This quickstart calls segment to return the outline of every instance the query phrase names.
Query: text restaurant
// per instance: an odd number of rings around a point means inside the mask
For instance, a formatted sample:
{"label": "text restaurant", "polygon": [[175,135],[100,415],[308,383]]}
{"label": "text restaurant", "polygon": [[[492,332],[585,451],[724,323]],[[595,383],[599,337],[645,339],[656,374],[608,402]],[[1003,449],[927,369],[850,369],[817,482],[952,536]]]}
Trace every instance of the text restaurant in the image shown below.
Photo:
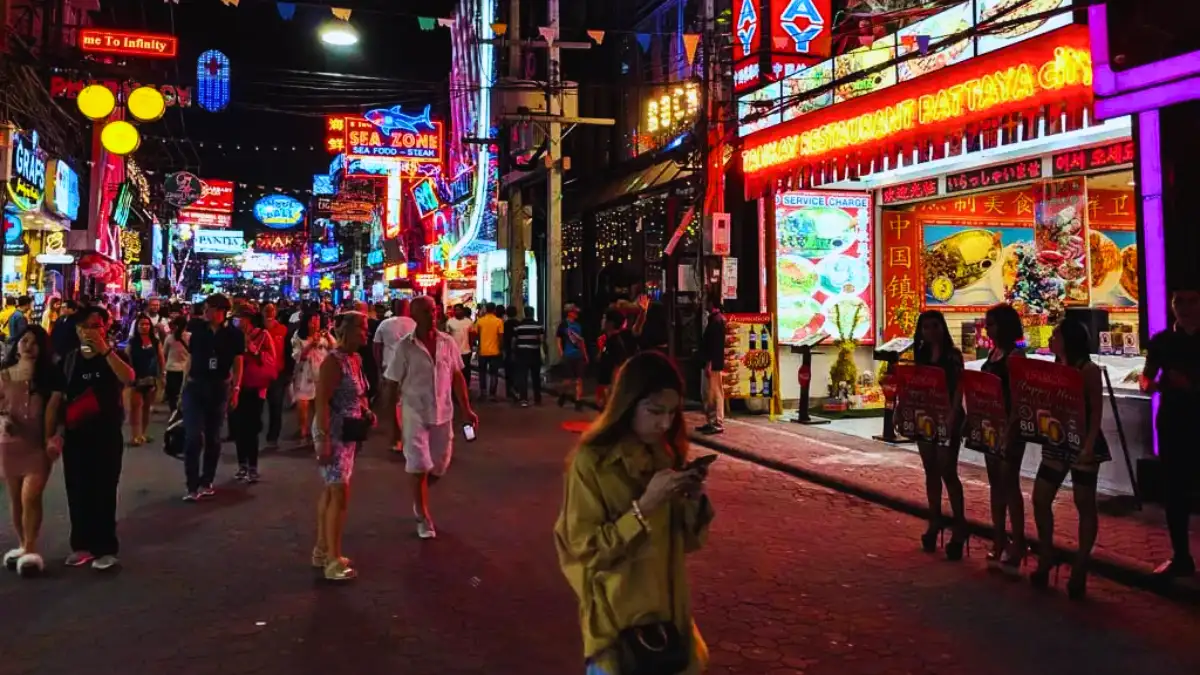
{"label": "text restaurant", "polygon": [[46,296],[55,294],[62,295],[75,258],[67,252],[66,237],[72,222],[80,216],[80,187],[78,174],[67,161],[49,156],[41,146],[37,130],[11,131],[5,145],[11,149],[11,158],[6,169],[4,204],[3,273],[3,288],[6,295],[32,295],[38,312]]}
{"label": "text restaurant", "polygon": [[[1052,326],[1070,314],[1088,322],[1098,361],[1106,366],[1133,459],[1150,452],[1149,406],[1134,381],[1143,364],[1138,338],[1140,261],[1133,166],[1136,153],[1129,118],[1095,120],[1088,27],[1077,23],[1070,0],[1025,3],[1014,10],[1007,0],[973,0],[954,5],[852,51],[802,69],[739,98],[739,123],[747,198],[761,200],[759,231],[766,238],[764,269],[775,270],[774,298],[783,400],[801,399],[799,381],[810,385],[815,398],[830,393],[826,411],[883,408],[881,364],[907,350],[921,311],[940,310],[971,369],[978,369],[990,348],[983,320],[988,307],[1008,302],[1022,315],[1027,353],[1047,359]],[[1099,478],[1106,489],[1128,492],[1131,483],[1125,461],[1107,463]],[[815,344],[837,344],[837,356],[814,353],[814,365],[802,368],[800,352]],[[1034,471],[1041,457],[1031,443],[1025,470]],[[850,433],[879,433],[878,419],[868,432],[864,422]],[[1112,414],[1107,414],[1106,433],[1117,438]]]}

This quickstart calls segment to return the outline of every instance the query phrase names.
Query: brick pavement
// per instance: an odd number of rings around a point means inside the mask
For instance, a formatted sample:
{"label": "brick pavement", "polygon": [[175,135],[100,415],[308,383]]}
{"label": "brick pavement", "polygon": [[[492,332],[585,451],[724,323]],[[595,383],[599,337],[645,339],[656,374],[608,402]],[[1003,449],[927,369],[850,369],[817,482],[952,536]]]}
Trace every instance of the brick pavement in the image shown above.
{"label": "brick pavement", "polygon": [[[401,465],[375,442],[360,457],[347,532],[347,548],[363,572],[358,583],[335,588],[315,581],[306,565],[318,479],[307,454],[282,452],[263,458],[264,483],[249,488],[229,486],[209,505],[179,503],[180,466],[153,448],[128,451],[121,498],[124,569],[111,576],[54,565],[45,579],[24,581],[4,572],[0,583],[0,675],[79,673],[265,674],[350,673],[563,675],[581,672],[574,600],[557,570],[550,531],[560,502],[562,461],[575,438],[557,426],[576,415],[552,407],[515,411],[504,405],[483,406],[480,441],[460,445],[452,474],[435,495],[440,538],[432,543],[416,541],[408,515]],[[1089,601],[1072,604],[1060,592],[1044,595],[988,574],[978,555],[958,565],[920,553],[916,543],[922,524],[889,509],[728,456],[714,466],[709,491],[718,511],[708,547],[690,560],[697,620],[712,647],[712,673],[719,675],[1011,674],[1182,675],[1200,673],[1200,617],[1188,607],[1102,579],[1093,580]],[[61,480],[54,476],[44,545],[56,561],[66,552]],[[12,544],[5,527],[0,546]]]}

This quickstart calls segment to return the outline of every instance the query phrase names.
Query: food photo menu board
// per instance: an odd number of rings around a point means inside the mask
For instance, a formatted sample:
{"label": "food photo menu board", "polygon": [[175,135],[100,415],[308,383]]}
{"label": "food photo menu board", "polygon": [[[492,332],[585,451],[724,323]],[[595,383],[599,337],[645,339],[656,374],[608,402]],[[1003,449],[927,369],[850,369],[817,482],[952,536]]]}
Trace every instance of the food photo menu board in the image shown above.
{"label": "food photo menu board", "polygon": [[815,191],[780,192],[776,197],[777,286],[778,344],[795,344],[807,337],[823,331],[835,337],[853,337],[864,344],[874,344],[873,276],[871,266],[873,201],[869,194],[854,192]]}

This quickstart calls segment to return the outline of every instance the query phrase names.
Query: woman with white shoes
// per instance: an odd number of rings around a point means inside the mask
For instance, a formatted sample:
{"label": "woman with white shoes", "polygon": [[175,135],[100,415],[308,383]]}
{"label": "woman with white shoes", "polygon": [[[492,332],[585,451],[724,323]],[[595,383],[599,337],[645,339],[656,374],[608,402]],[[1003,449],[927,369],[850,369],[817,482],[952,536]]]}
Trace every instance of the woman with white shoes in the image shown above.
{"label": "woman with white shoes", "polygon": [[45,440],[44,415],[56,375],[48,333],[38,325],[30,325],[19,339],[16,347],[0,366],[0,470],[3,474],[10,499],[10,511],[19,546],[3,555],[3,563],[7,569],[17,571],[23,576],[31,576],[43,570],[44,562],[38,551],[38,540],[43,517],[43,493],[60,447],[48,447]]}

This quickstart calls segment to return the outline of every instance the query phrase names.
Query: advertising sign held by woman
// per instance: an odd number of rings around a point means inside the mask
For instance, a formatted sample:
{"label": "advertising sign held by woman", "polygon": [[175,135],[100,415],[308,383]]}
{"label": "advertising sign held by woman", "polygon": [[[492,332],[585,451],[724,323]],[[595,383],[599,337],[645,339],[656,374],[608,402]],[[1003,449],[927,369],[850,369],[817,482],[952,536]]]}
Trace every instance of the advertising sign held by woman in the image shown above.
{"label": "advertising sign held by woman", "polygon": [[963,398],[966,408],[964,428],[964,443],[967,448],[988,454],[1001,454],[1001,442],[1007,419],[1004,394],[1002,381],[996,375],[966,369],[963,373],[962,386]]}
{"label": "advertising sign held by woman", "polygon": [[1014,359],[1009,362],[1012,409],[1017,418],[1013,431],[1023,440],[1063,451],[1072,458],[1081,451],[1086,418],[1083,390],[1083,379],[1080,371],[1072,367],[1036,359]]}
{"label": "advertising sign held by woman", "polygon": [[901,383],[896,418],[897,433],[905,437],[944,446],[951,443],[951,415],[950,396],[944,371],[941,367],[906,364],[899,364],[897,368],[897,377]]}

